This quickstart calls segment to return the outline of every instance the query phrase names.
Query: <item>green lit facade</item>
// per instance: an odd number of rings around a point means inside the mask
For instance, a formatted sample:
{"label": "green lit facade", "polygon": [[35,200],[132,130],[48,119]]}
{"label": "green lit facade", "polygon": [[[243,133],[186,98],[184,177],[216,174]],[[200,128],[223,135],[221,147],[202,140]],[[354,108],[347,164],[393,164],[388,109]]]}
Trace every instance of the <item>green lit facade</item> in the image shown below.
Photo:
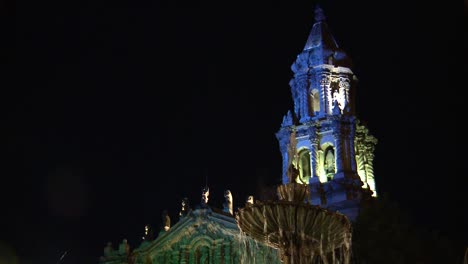
{"label": "green lit facade", "polygon": [[182,264],[255,263],[261,264],[265,263],[272,264],[281,263],[275,250],[260,243],[255,242],[249,238],[241,235],[233,216],[220,210],[205,208],[190,211],[173,226],[167,231],[162,231],[156,239],[152,241],[145,241],[137,248],[131,251],[125,249],[125,245],[121,244],[117,250],[105,250],[104,256],[100,259],[100,264],[127,264],[131,263],[138,264],[174,264],[178,263]]}

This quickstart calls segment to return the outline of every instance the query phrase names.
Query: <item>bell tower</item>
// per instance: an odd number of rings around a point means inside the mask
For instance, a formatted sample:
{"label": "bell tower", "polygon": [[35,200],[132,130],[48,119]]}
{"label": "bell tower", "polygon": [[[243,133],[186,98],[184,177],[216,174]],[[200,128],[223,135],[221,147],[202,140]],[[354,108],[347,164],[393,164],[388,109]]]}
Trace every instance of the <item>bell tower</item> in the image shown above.
{"label": "bell tower", "polygon": [[[368,129],[355,117],[355,87],[357,83],[357,79],[351,69],[351,60],[339,46],[328,28],[323,10],[317,5],[315,11],[315,21],[304,48],[291,67],[294,75],[289,84],[291,88],[294,105],[294,111],[289,111],[284,117],[280,129],[276,134],[282,155],[283,161],[282,181],[287,184],[288,180],[286,173],[289,165],[288,161],[292,160],[293,165],[299,170],[298,183],[309,184],[311,192],[311,202],[333,210],[337,210],[354,219],[357,214],[359,200],[365,195],[377,196],[374,179],[373,168],[373,151],[378,140],[368,133]],[[294,157],[288,157],[288,147],[291,143],[296,145],[297,152]]]}

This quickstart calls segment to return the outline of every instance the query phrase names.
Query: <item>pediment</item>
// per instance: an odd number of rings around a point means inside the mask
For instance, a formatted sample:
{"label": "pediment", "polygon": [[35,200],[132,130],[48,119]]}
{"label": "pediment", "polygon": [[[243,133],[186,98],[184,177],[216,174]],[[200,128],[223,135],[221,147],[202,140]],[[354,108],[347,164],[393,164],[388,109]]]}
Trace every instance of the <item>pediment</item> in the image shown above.
{"label": "pediment", "polygon": [[144,243],[138,248],[134,252],[138,254],[150,254],[159,252],[168,251],[190,245],[194,245],[198,243],[211,243],[216,240],[234,240],[235,236],[239,234],[239,230],[234,217],[225,213],[224,212],[208,208],[206,209],[198,209],[190,211],[187,215],[182,218],[166,232],[161,233],[154,241]]}

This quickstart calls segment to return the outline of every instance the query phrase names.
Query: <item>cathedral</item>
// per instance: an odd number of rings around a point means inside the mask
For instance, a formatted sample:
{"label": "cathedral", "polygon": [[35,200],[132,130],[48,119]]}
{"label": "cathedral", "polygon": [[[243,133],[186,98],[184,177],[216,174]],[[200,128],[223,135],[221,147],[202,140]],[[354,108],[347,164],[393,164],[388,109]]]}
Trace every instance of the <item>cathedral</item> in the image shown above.
{"label": "cathedral", "polygon": [[[327,25],[324,13],[320,7],[315,8],[315,20],[303,50],[291,67],[294,75],[289,84],[294,102],[294,108],[287,112],[276,135],[282,157],[282,183],[287,184],[292,181],[307,188],[309,193],[307,203],[339,214],[352,221],[356,218],[361,200],[373,196],[377,196],[373,170],[374,149],[377,141],[355,115],[355,102],[357,78],[351,69],[351,60],[336,42]],[[132,250],[125,239],[116,248],[110,243],[105,247],[103,255],[100,259],[100,264],[117,264],[132,263],[139,264],[174,263],[283,263],[276,249],[245,235],[241,230],[232,207],[232,195],[229,190],[225,192],[226,201],[223,209],[212,208],[209,204],[209,188],[203,189],[201,202],[193,208],[188,207],[188,201],[183,201],[178,221],[173,225],[168,217],[164,218],[164,227],[154,239],[147,225],[142,243]],[[297,172],[297,177],[291,178],[287,172],[292,166]],[[249,197],[246,206],[256,203],[255,197]]]}

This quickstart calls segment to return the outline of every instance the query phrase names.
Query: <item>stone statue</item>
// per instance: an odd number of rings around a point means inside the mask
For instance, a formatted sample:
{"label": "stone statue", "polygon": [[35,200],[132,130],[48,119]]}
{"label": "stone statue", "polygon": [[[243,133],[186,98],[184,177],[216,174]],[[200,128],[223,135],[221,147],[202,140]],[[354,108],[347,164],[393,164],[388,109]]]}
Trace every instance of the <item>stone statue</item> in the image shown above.
{"label": "stone statue", "polygon": [[341,110],[339,105],[338,98],[335,98],[335,95],[337,95],[339,94],[335,91],[334,97],[333,102],[332,114],[335,115],[339,115],[341,114]]}
{"label": "stone statue", "polygon": [[254,196],[251,195],[247,197],[246,204],[251,205],[255,204],[254,203]]}
{"label": "stone statue", "polygon": [[183,217],[186,216],[190,208],[189,205],[188,199],[189,198],[185,197],[181,200],[181,209],[179,213],[179,217]]}
{"label": "stone statue", "polygon": [[223,211],[231,214],[232,216],[233,214],[233,198],[231,193],[230,190],[227,190],[224,192],[225,202],[223,205]]}
{"label": "stone statue", "polygon": [[107,242],[107,244],[104,249],[104,257],[106,257],[110,256],[114,254],[114,249],[112,248],[112,244],[111,242]]}
{"label": "stone statue", "polygon": [[129,255],[130,251],[130,247],[127,241],[127,239],[123,239],[122,243],[119,246],[119,254],[122,255]]}
{"label": "stone statue", "polygon": [[326,152],[325,157],[324,166],[325,174],[326,174],[328,179],[331,180],[331,179],[335,173],[335,158],[332,150],[330,149]]}
{"label": "stone statue", "polygon": [[171,221],[169,216],[167,210],[164,210],[162,214],[162,223],[164,231],[168,232],[171,226]]}
{"label": "stone statue", "polygon": [[209,189],[208,187],[204,187],[202,190],[202,196],[201,203],[201,207],[204,208],[208,207],[209,193]]}

